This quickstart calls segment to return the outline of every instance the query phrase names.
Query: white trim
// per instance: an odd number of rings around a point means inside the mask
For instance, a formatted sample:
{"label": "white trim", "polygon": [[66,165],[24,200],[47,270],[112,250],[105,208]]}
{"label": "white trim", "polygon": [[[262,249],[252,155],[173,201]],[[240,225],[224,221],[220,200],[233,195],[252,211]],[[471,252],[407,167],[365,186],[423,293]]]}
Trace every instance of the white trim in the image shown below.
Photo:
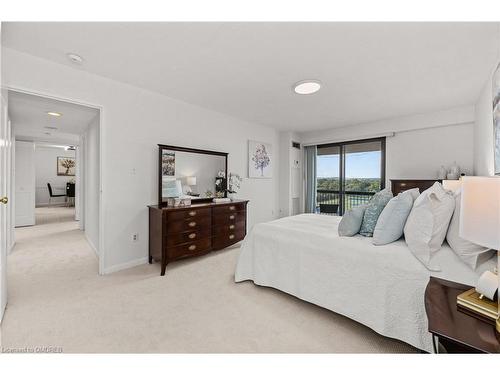
{"label": "white trim", "polygon": [[15,240],[10,247],[9,249],[8,247],[7,256],[9,256],[11,254],[16,244]]}
{"label": "white trim", "polygon": [[149,263],[148,262],[148,257],[144,257],[127,262],[115,265],[105,269],[103,274],[108,274],[123,270],[141,265]]}
{"label": "white trim", "polygon": [[99,158],[100,187],[99,208],[99,231],[98,235],[99,239],[98,243],[99,247],[99,275],[106,274],[104,269],[106,252],[105,251],[103,234],[105,226],[104,223],[104,211],[105,213],[103,194],[104,189],[103,176],[104,154],[103,149],[105,133],[103,127],[104,108],[100,105],[84,102],[78,100],[58,97],[41,91],[37,92],[24,88],[7,85],[4,87],[7,90],[43,97],[93,108],[99,110],[99,149],[100,153]]}
{"label": "white trim", "polygon": [[332,139],[323,140],[319,142],[311,142],[303,143],[300,145],[305,146],[321,145],[325,144],[336,143],[353,141],[364,140],[374,138],[389,137],[393,137],[395,136],[395,132],[388,132],[384,133],[380,133],[371,135],[367,135],[358,137],[346,137],[342,138]]}
{"label": "white trim", "polygon": [[98,260],[99,258],[99,253],[97,249],[92,241],[88,236],[86,232],[84,230],[84,234],[85,238],[90,246],[94,252],[97,258]]}

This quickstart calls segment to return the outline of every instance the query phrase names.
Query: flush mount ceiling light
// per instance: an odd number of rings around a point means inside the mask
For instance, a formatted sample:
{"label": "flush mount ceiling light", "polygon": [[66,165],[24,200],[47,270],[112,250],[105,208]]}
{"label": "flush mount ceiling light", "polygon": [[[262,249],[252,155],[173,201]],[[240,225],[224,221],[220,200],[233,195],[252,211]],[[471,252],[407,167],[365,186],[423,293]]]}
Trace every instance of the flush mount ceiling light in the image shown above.
{"label": "flush mount ceiling light", "polygon": [[73,53],[67,53],[66,55],[67,57],[72,63],[77,64],[82,64],[84,60],[80,55]]}
{"label": "flush mount ceiling light", "polygon": [[293,85],[293,90],[296,94],[305,95],[313,94],[319,91],[321,87],[321,83],[317,80],[304,80],[299,82],[298,82]]}
{"label": "flush mount ceiling light", "polygon": [[50,112],[47,112],[48,115],[56,117],[61,117],[62,115],[61,113],[49,111]]}

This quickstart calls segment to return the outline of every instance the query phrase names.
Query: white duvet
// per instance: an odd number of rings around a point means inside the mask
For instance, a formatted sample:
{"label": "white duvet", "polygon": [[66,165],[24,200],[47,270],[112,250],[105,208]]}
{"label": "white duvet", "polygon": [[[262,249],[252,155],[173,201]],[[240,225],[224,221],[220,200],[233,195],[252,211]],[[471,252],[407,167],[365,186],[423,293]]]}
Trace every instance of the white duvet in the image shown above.
{"label": "white duvet", "polygon": [[495,266],[494,260],[482,265],[475,273],[458,259],[446,244],[438,251],[433,261],[441,267],[441,272],[429,272],[411,253],[403,240],[382,246],[372,246],[372,239],[360,236],[350,237],[338,237],[337,229],[340,217],[310,214],[303,214],[256,225],[244,240],[235,275],[235,281],[253,280],[255,284],[275,288],[348,317],[371,328],[382,335],[398,339],[428,352],[432,351],[431,335],[427,332],[427,320],[424,305],[424,292],[430,275],[475,286],[479,273]]}

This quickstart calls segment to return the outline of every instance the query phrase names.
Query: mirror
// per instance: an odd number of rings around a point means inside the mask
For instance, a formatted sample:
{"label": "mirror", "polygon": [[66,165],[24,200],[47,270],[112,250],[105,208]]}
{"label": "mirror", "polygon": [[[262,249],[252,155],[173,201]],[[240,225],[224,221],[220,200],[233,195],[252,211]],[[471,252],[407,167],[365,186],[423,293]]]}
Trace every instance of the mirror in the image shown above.
{"label": "mirror", "polygon": [[194,149],[182,147],[163,145],[159,144],[159,205],[165,205],[169,199],[187,197],[191,198],[192,203],[210,201],[215,197],[227,197],[226,189],[227,161],[228,154],[222,152]]}

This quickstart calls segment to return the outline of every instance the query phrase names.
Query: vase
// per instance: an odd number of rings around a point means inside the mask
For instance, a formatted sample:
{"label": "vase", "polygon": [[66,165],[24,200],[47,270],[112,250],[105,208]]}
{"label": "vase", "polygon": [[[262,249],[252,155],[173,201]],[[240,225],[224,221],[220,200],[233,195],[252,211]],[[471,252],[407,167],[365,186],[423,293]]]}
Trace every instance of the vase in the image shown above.
{"label": "vase", "polygon": [[447,172],[446,168],[442,165],[439,170],[438,173],[438,179],[439,179],[443,180],[447,178]]}

